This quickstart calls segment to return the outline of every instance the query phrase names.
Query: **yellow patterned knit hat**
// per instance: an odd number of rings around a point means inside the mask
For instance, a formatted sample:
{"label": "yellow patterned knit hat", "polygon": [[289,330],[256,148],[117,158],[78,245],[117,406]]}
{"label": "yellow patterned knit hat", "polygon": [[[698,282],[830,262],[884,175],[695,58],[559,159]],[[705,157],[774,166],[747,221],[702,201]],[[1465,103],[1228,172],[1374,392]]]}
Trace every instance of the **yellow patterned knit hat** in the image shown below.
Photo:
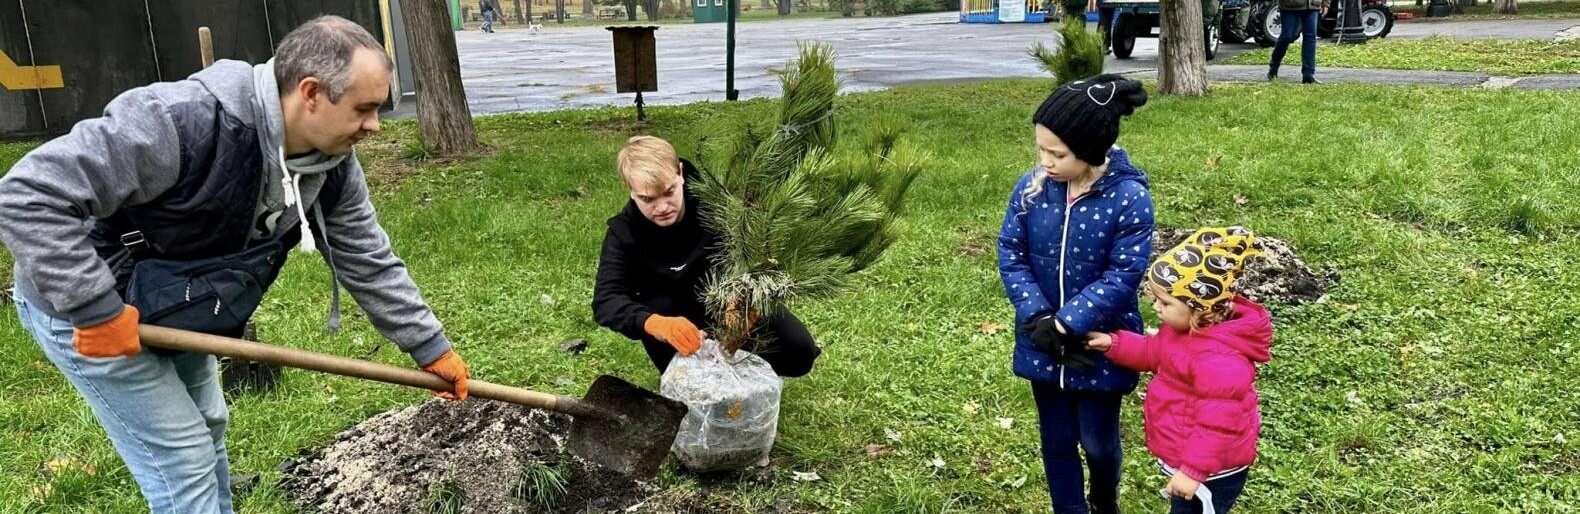
{"label": "yellow patterned knit hat", "polygon": [[1204,228],[1197,231],[1184,241],[1156,260],[1149,269],[1148,280],[1173,296],[1200,310],[1211,310],[1223,302],[1232,298],[1231,286],[1242,270],[1245,258],[1261,253],[1255,243],[1255,237],[1247,228],[1235,226],[1224,228]]}

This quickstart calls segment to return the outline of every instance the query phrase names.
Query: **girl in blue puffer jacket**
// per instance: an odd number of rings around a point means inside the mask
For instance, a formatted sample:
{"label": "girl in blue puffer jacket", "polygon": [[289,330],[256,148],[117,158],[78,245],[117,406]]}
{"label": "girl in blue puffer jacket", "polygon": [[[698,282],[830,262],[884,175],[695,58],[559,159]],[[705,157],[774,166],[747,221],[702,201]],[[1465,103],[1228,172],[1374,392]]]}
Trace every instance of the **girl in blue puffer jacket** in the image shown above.
{"label": "girl in blue puffer jacket", "polygon": [[[1011,195],[999,238],[999,266],[1006,292],[1016,311],[1017,334],[1013,360],[1014,373],[1031,381],[1039,419],[1043,461],[1054,511],[1061,514],[1117,513],[1122,456],[1118,427],[1121,398],[1136,388],[1137,374],[1114,365],[1099,353],[1086,351],[1084,334],[1090,331],[1141,330],[1137,291],[1150,258],[1154,212],[1145,174],[1129,162],[1127,154],[1115,146],[1121,118],[1147,102],[1142,84],[1116,75],[1101,75],[1058,87],[1038,108],[1032,120],[1040,163],[1020,179]],[[1083,497],[1083,470],[1076,445],[1084,450],[1091,478],[1089,497]]]}

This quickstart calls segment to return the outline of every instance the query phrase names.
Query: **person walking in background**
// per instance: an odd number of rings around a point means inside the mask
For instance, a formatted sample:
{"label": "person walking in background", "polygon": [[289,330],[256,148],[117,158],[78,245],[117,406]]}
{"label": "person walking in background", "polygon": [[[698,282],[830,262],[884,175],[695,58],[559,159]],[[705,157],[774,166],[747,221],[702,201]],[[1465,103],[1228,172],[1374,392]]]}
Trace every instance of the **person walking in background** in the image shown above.
{"label": "person walking in background", "polygon": [[484,20],[482,27],[482,31],[486,33],[494,33],[493,26],[494,21],[499,15],[502,10],[498,4],[498,0],[481,0],[482,15]]}
{"label": "person walking in background", "polygon": [[1302,64],[1302,84],[1321,84],[1315,77],[1318,21],[1322,6],[1322,0],[1279,0],[1282,28],[1280,36],[1274,47],[1269,66],[1268,80],[1273,82],[1277,78],[1279,68],[1291,43],[1297,38],[1302,38],[1301,60]]}

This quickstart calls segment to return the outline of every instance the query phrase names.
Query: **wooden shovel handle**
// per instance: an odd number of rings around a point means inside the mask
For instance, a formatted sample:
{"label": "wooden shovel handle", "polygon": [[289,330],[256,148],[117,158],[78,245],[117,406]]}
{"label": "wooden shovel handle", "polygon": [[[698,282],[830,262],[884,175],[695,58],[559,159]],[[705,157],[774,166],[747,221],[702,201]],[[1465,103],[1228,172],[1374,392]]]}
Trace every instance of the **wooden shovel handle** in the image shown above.
{"label": "wooden shovel handle", "polygon": [[198,28],[198,34],[200,49],[200,58],[203,69],[212,65],[214,61],[214,55],[212,37],[210,29],[207,26]]}
{"label": "wooden shovel handle", "polygon": [[[330,355],[298,349],[149,325],[140,325],[139,332],[142,343],[147,346],[182,351],[188,351],[272,364],[437,391],[453,392],[453,385],[444,379],[425,371]],[[538,392],[471,379],[468,383],[468,395],[572,414],[605,417],[604,413],[574,398]]]}

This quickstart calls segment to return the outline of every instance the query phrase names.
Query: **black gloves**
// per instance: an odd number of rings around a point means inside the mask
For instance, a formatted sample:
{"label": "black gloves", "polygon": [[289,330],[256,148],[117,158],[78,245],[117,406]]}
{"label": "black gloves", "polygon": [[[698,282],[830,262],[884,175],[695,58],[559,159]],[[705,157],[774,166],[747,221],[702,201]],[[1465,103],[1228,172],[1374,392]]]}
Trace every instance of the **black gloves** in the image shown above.
{"label": "black gloves", "polygon": [[1085,334],[1060,333],[1056,319],[1050,315],[1020,326],[1020,331],[1028,334],[1033,344],[1052,357],[1062,365],[1068,366],[1077,371],[1084,372],[1095,368],[1096,362],[1088,355],[1085,347],[1086,339]]}

